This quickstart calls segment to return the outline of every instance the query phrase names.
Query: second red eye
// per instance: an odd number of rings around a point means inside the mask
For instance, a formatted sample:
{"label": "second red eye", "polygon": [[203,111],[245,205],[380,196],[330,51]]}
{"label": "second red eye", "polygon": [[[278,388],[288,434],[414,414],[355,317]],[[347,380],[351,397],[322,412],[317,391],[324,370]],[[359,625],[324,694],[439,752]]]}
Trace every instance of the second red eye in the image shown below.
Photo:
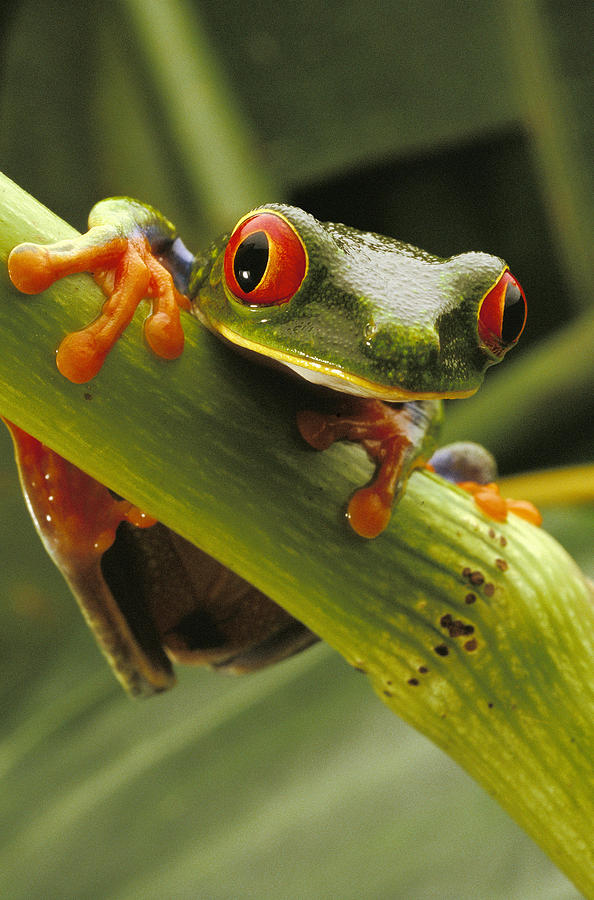
{"label": "second red eye", "polygon": [[483,298],[479,312],[478,323],[478,330],[481,341],[496,355],[501,356],[512,346],[517,342],[524,328],[527,311],[525,295],[517,279],[506,269],[495,285]]}
{"label": "second red eye", "polygon": [[260,306],[280,304],[288,301],[299,289],[307,271],[307,255],[303,244],[297,233],[285,219],[273,212],[261,212],[241,221],[232,233],[225,250],[224,261],[225,278],[228,288],[237,299],[249,305]]}

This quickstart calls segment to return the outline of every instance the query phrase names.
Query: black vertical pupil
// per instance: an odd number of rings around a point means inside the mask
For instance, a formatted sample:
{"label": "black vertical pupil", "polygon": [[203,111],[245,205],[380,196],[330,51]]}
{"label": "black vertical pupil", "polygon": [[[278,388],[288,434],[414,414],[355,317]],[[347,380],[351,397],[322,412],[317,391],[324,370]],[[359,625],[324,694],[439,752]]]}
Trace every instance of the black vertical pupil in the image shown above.
{"label": "black vertical pupil", "polygon": [[504,343],[512,343],[516,340],[522,329],[524,323],[525,313],[525,307],[520,289],[515,284],[511,283],[507,286],[505,297],[501,337]]}
{"label": "black vertical pupil", "polygon": [[238,284],[244,293],[248,293],[254,290],[260,283],[266,270],[269,254],[268,237],[263,231],[252,233],[242,241],[236,251],[233,266],[235,276]]}

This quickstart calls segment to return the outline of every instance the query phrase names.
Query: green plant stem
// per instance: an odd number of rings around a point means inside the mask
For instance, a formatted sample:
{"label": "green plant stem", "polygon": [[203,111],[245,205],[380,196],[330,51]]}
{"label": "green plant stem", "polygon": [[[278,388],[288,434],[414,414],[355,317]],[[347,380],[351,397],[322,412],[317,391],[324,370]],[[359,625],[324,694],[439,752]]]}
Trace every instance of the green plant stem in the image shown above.
{"label": "green plant stem", "polygon": [[199,20],[199,10],[184,0],[164,4],[158,0],[125,0],[123,8],[132,19],[134,34],[152,77],[153,88],[159,93],[162,106],[167,112],[167,132],[175,143],[194,195],[198,201],[204,217],[213,225],[215,232],[224,231],[244,210],[278,195],[278,191],[263,174],[256,150],[256,142],[243,116],[236,96],[228,83],[219,61]]}
{"label": "green plant stem", "polygon": [[[52,353],[62,335],[94,317],[102,295],[87,275],[68,278],[38,297],[25,298],[10,287],[4,274],[0,312],[3,351],[0,357],[1,413],[252,581],[368,674],[375,690],[392,709],[442,747],[482,784],[533,837],[585,894],[594,895],[594,861],[591,837],[594,808],[591,774],[594,712],[594,607],[587,583],[565,551],[544,532],[511,515],[503,525],[482,516],[469,496],[426,472],[415,473],[387,531],[375,541],[363,541],[350,532],[341,512],[350,493],[370,472],[359,448],[341,445],[319,455],[302,445],[294,424],[295,409],[304,402],[300,389],[241,359],[186,316],[187,350],[174,364],[154,359],[142,343],[140,315],[116,347],[98,377],[85,386],[70,385],[56,371]],[[49,241],[69,236],[74,231],[4,178],[0,183],[0,259],[21,239]]]}
{"label": "green plant stem", "polygon": [[575,124],[579,118],[573,112],[574,103],[568,73],[563,71],[561,58],[554,45],[555,33],[547,22],[547,6],[534,0],[506,0],[501,9],[500,22],[505,31],[505,41],[509,49],[504,62],[510,72],[510,81],[516,94],[536,162],[535,170],[539,174],[544,202],[549,211],[549,222],[555,236],[555,244],[564,263],[563,269],[572,287],[571,296],[575,297],[585,312],[591,307],[592,263],[591,236],[594,223],[592,215],[590,166],[587,154],[580,144]]}

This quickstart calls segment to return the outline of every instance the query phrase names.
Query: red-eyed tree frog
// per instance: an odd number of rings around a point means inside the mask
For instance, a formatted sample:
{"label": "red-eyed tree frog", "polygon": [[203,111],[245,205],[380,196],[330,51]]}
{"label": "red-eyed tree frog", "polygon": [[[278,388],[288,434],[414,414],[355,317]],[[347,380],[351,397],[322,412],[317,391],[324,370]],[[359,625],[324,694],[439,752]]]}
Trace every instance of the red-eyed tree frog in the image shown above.
{"label": "red-eyed tree frog", "polygon": [[[56,358],[61,374],[79,384],[94,378],[143,299],[150,298],[153,308],[145,323],[145,340],[156,355],[173,360],[182,353],[184,341],[179,309],[193,313],[211,332],[250,355],[333,392],[332,412],[302,410],[297,421],[302,436],[313,448],[324,449],[341,438],[360,443],[378,466],[372,483],[355,492],[346,512],[352,528],[365,539],[382,533],[413,469],[428,462],[435,449],[443,398],[464,398],[476,392],[488,367],[500,361],[521,335],[526,319],[525,293],[502,259],[477,251],[443,259],[396,240],[336,224],[322,223],[300,209],[275,203],[250,211],[204,252],[195,256],[183,245],[173,225],[155,209],[124,197],[97,203],[89,216],[89,231],[78,238],[51,245],[20,244],[9,258],[9,274],[20,291],[37,294],[61,277],[80,271],[91,271],[109,296],[97,320],[63,339]],[[249,585],[170,531],[147,517],[16,427],[11,426],[25,492],[44,542],[69,581],[117,674],[132,693],[149,693],[167,687],[171,679],[170,657],[245,672],[295,653],[316,639],[310,631]],[[435,457],[435,470],[456,481],[491,482],[494,476],[491,460],[475,448]]]}

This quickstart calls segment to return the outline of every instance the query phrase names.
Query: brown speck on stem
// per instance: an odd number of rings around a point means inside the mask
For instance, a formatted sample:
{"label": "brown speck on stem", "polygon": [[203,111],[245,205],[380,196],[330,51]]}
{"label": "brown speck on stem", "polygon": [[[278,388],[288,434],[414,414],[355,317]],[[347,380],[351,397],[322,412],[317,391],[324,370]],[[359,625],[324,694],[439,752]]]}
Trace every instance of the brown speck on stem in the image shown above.
{"label": "brown speck on stem", "polygon": [[474,626],[470,624],[465,623],[460,620],[454,620],[451,614],[448,613],[443,615],[440,621],[441,627],[447,629],[451,638],[472,634],[474,631]]}
{"label": "brown speck on stem", "polygon": [[509,567],[507,561],[501,558],[496,558],[495,563],[496,567],[501,571],[506,571]]}
{"label": "brown speck on stem", "polygon": [[449,654],[449,650],[446,644],[441,644],[437,645],[434,649],[435,653],[443,657],[447,656]]}

